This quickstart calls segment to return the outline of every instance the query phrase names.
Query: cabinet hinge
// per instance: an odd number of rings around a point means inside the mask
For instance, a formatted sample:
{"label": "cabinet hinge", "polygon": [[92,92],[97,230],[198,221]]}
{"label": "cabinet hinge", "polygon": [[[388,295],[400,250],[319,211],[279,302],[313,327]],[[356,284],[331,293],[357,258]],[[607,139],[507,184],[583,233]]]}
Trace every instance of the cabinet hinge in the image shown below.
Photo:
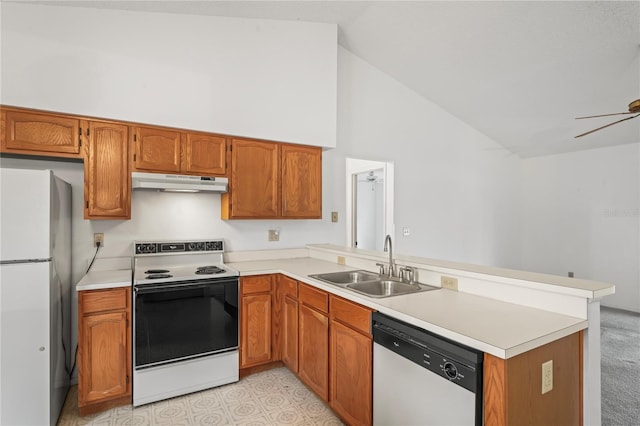
{"label": "cabinet hinge", "polygon": [[136,162],[136,155],[134,152],[133,161]]}
{"label": "cabinet hinge", "polygon": [[126,375],[126,383],[129,384],[129,380],[130,380],[128,375]]}
{"label": "cabinet hinge", "polygon": [[137,140],[137,134],[134,134],[133,137],[135,143]]}
{"label": "cabinet hinge", "polygon": [[86,135],[89,136],[90,134],[90,130],[88,127],[86,130]]}
{"label": "cabinet hinge", "polygon": [[82,147],[82,139],[80,139],[79,142],[79,147]]}
{"label": "cabinet hinge", "polygon": [[87,200],[86,202],[86,208],[88,209],[89,208],[89,204]]}
{"label": "cabinet hinge", "polygon": [[125,323],[125,324],[128,329],[129,325],[129,320],[127,319],[126,318]]}

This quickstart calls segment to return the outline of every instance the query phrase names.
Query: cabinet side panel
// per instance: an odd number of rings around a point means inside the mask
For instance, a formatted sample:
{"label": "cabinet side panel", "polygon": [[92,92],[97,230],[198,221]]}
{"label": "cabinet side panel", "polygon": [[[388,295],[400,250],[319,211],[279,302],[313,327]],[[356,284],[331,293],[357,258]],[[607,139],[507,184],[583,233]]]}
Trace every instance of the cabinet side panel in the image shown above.
{"label": "cabinet side panel", "polygon": [[506,425],[506,417],[507,411],[505,403],[506,393],[506,365],[505,360],[496,357],[489,354],[485,354],[484,359],[484,426],[502,426]]}
{"label": "cabinet side panel", "polygon": [[[580,333],[575,333],[571,335],[507,360],[507,418],[508,424],[537,424],[579,425],[581,412],[581,386],[580,353],[582,349],[580,345]],[[548,361],[553,361],[553,388],[548,392],[542,394],[542,364]]]}

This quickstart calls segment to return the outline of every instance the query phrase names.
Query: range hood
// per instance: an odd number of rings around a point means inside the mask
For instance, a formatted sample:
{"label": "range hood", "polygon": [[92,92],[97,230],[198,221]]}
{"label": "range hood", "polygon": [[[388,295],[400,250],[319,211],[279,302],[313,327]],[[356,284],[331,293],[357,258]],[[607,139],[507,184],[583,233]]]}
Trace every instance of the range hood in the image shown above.
{"label": "range hood", "polygon": [[150,190],[170,192],[207,192],[222,193],[227,192],[228,180],[226,177],[193,176],[187,175],[152,173],[132,172],[132,190]]}

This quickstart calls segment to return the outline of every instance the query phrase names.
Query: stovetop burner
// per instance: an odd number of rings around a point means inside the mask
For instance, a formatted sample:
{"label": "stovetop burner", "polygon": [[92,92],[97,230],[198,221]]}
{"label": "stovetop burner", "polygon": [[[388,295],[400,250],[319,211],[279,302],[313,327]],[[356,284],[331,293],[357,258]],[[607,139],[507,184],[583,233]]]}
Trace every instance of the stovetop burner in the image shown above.
{"label": "stovetop burner", "polygon": [[198,267],[195,273],[199,275],[217,274],[226,272],[225,270],[217,266],[211,265],[207,266]]}
{"label": "stovetop burner", "polygon": [[133,242],[133,285],[152,284],[156,286],[163,284],[178,282],[211,282],[237,278],[240,274],[231,267],[227,267],[224,263],[224,245],[223,240],[209,239],[205,240],[159,241],[147,241]]}

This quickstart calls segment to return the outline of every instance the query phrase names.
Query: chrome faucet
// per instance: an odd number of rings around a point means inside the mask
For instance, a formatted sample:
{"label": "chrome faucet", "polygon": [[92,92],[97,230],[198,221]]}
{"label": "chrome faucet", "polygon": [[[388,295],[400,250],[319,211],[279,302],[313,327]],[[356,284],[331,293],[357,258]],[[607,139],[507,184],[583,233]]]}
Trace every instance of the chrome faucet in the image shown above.
{"label": "chrome faucet", "polygon": [[396,276],[395,271],[395,266],[393,262],[393,258],[392,241],[391,237],[388,233],[385,238],[383,250],[385,252],[389,251],[388,277],[392,277]]}

